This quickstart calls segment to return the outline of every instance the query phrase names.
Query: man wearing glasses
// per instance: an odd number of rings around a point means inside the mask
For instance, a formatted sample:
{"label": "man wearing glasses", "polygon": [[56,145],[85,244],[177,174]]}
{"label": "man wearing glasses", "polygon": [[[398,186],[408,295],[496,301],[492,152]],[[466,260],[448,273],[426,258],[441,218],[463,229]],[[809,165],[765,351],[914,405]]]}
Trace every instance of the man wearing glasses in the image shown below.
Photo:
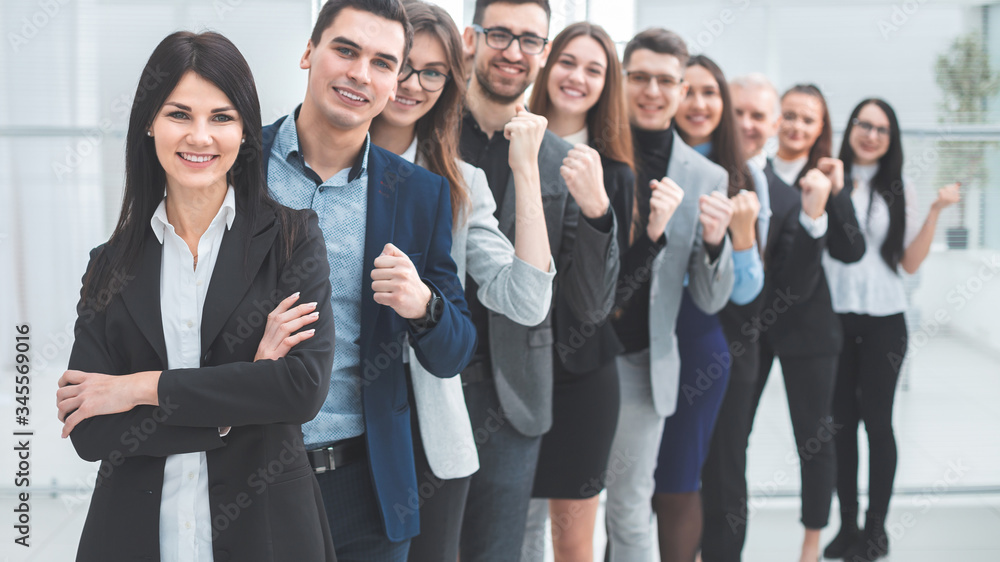
{"label": "man wearing glasses", "polygon": [[[621,404],[612,450],[625,452],[631,461],[607,481],[607,528],[611,562],[647,562],[652,558],[651,503],[654,491],[654,476],[665,419],[676,412],[679,389],[680,362],[675,329],[682,298],[686,291],[694,305],[708,315],[718,313],[730,298],[734,281],[732,250],[726,231],[733,211],[727,196],[728,173],[685,144],[674,130],[673,118],[689,87],[682,79],[689,56],[686,45],[676,33],[656,28],[641,32],[626,45],[622,62],[626,75],[626,97],[633,134],[636,166],[636,198],[642,232],[646,232],[653,190],[683,190],[683,199],[666,224],[665,235],[654,241],[637,236],[630,253],[642,242],[655,256],[647,273],[638,279],[645,279],[615,314],[615,329],[626,352],[618,358]],[[668,509],[685,507],[696,494],[657,494],[670,497]],[[672,513],[660,513],[662,525]]]}
{"label": "man wearing glasses", "polygon": [[[536,77],[547,56],[550,9],[547,0],[477,0],[472,26],[465,30],[463,39],[473,67],[462,125],[460,148],[463,160],[484,170],[496,202],[500,230],[513,242],[519,217],[515,216],[515,192],[540,188],[542,205],[558,281],[552,299],[563,298],[580,319],[600,322],[611,310],[619,264],[615,222],[603,185],[568,186],[559,173],[571,146],[546,130],[547,120],[523,110],[523,93]],[[536,327],[525,327],[488,310],[478,301],[475,281],[467,279],[466,296],[479,336],[478,348],[469,367],[462,372],[463,388],[480,460],[480,470],[472,476],[462,530],[460,558],[463,562],[519,560],[541,437],[551,426],[553,339],[551,315]],[[516,121],[532,133],[511,136],[506,127]]]}

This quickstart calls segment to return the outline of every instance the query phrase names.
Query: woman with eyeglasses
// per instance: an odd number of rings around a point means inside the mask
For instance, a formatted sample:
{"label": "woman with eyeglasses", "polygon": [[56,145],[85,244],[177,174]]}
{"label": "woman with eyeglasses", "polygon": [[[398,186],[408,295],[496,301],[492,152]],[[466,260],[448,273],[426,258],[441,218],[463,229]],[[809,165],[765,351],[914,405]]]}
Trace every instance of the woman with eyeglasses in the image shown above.
{"label": "woman with eyeglasses", "polygon": [[[550,513],[555,561],[593,560],[593,535],[600,494],[603,489],[619,407],[618,375],[615,360],[622,348],[609,322],[595,322],[593,318],[577,318],[565,301],[557,296],[554,314],[556,341],[553,368],[553,427],[543,436],[534,485],[532,504],[522,561],[544,559],[544,522]],[[589,159],[597,163],[590,180],[602,183],[617,219],[619,248],[627,248],[634,182],[632,144],[624,98],[622,73],[613,41],[602,27],[580,21],[568,26],[554,38],[546,66],[539,71],[529,102],[530,110],[548,119],[548,129],[574,146],[563,168],[575,168],[575,161]]]}
{"label": "woman with eyeglasses", "polygon": [[[404,0],[403,4],[414,30],[414,42],[406,66],[400,74],[396,95],[371,125],[372,142],[446,178],[451,188],[453,231],[452,255],[458,268],[458,277],[465,282],[467,274],[478,286],[477,298],[491,310],[524,325],[538,325],[549,312],[555,270],[552,264],[544,214],[538,213],[517,221],[518,234],[515,246],[500,232],[495,214],[495,201],[483,171],[458,159],[459,122],[466,84],[461,37],[452,19],[442,8],[419,0]],[[428,373],[411,352],[409,361],[413,435],[421,533],[410,542],[409,561],[456,561],[470,475],[479,468],[477,451],[459,377],[441,379]],[[515,183],[517,199],[541,209],[541,194]],[[464,291],[463,287],[446,287],[443,291]],[[405,509],[417,510],[417,504]]]}
{"label": "woman with eyeglasses", "polygon": [[[734,318],[723,314],[709,314],[697,308],[685,288],[676,323],[676,334],[679,349],[681,394],[676,412],[666,419],[654,478],[656,483],[652,506],[657,515],[660,559],[664,562],[694,562],[702,532],[701,475],[716,419],[724,397],[733,363],[721,322]],[[727,83],[721,69],[708,57],[697,55],[688,60],[683,80],[689,85],[686,95],[680,103],[674,121],[683,141],[728,172],[728,194],[735,209],[728,229],[732,240],[735,280],[729,306],[745,306],[757,299],[764,285],[764,272],[757,241],[757,220],[760,209],[751,172],[742,156]]]}
{"label": "woman with eyeglasses", "polygon": [[825,248],[831,257],[846,263],[860,260],[865,251],[864,239],[854,234],[859,230],[850,197],[851,186],[844,186],[841,162],[830,157],[832,133],[826,101],[818,87],[806,84],[793,86],[781,96],[777,155],[765,170],[774,206],[777,194],[789,186],[799,191],[800,200],[780,217],[772,217],[772,221],[795,223],[792,229],[781,228],[781,235],[769,242],[768,276],[765,284],[763,308],[751,327],[760,337],[760,367],[751,414],[753,418],[776,355],[780,361],[800,465],[801,481],[801,521],[805,529],[800,561],[807,562],[818,560],[820,532],[828,523],[836,467],[831,420],[832,394],[843,336],[840,323],[832,309],[830,293],[822,265]]}
{"label": "woman with eyeglasses", "polygon": [[[897,450],[892,424],[892,414],[896,384],[907,346],[907,331],[904,316],[907,303],[901,270],[913,275],[928,255],[941,211],[960,200],[958,183],[941,188],[923,224],[919,221],[914,187],[902,177],[903,156],[899,126],[894,110],[882,99],[865,99],[854,108],[847,125],[840,152],[846,178],[853,183],[852,199],[861,233],[869,250],[858,263],[846,264],[825,255],[823,263],[830,285],[833,309],[838,313],[844,336],[833,400],[837,462],[837,490],[841,512],[841,530],[823,552],[826,557],[852,560],[875,560],[888,555],[889,543],[885,527],[897,462]],[[858,425],[863,419],[869,445],[869,503],[863,532],[858,529]]]}

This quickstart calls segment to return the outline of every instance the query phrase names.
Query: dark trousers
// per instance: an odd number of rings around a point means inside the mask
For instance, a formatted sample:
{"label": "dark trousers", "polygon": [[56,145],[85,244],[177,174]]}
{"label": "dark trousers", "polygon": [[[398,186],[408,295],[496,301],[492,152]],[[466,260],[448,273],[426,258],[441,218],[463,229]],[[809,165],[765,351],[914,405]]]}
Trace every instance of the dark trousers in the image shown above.
{"label": "dark trousers", "polygon": [[540,448],[541,436],[528,437],[515,430],[503,413],[495,388],[495,380],[487,379],[463,387],[480,461],[480,469],[472,476],[462,529],[460,556],[462,562],[518,562],[524,538],[528,510]]}
{"label": "dark trousers", "polygon": [[728,386],[717,418],[708,453],[702,471],[703,532],[701,553],[703,562],[740,562],[745,539],[749,512],[748,506],[746,472],[748,439],[755,403],[759,364],[759,346],[755,343],[744,342],[741,355],[733,353]]}
{"label": "dark trousers", "polygon": [[[827,356],[779,357],[782,369],[790,415],[800,464],[801,484],[801,522],[807,529],[821,529],[827,525],[836,475],[836,467],[834,437],[841,431],[833,422],[831,413],[833,392],[837,369],[838,355]],[[754,415],[773,363],[774,353],[766,339],[761,344],[760,353],[761,365],[752,405],[751,420]]]}
{"label": "dark trousers", "polygon": [[899,371],[906,350],[907,332],[904,316],[900,314],[883,317],[853,314],[839,314],[844,331],[844,343],[840,357],[833,404],[834,423],[844,426],[836,435],[837,467],[837,492],[842,509],[856,514],[858,502],[858,436],[859,422],[863,421],[868,436],[870,457],[869,512],[884,517],[888,511],[897,464],[897,450],[892,423],[892,412]]}
{"label": "dark trousers", "polygon": [[415,465],[418,485],[418,494],[421,499],[419,510],[420,518],[420,534],[411,540],[408,558],[408,562],[455,562],[458,558],[459,546],[462,524],[471,477],[444,480],[435,476],[428,463],[419,429],[416,407],[412,408],[411,423],[413,437]]}
{"label": "dark trousers", "polygon": [[320,487],[337,557],[339,562],[406,562],[409,541],[392,542],[387,537],[371,478],[367,458],[334,470],[315,475]]}

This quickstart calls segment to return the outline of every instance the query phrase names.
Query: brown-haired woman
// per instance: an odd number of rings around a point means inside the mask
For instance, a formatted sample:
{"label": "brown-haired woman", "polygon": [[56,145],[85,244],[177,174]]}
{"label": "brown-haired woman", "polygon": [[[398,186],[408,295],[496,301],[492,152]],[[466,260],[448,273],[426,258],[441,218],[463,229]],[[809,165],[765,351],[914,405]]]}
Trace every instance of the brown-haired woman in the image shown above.
{"label": "brown-haired woman", "polygon": [[[533,500],[522,560],[542,560],[545,512],[551,513],[555,560],[592,560],[593,533],[599,494],[603,488],[619,409],[619,390],[615,358],[622,350],[612,327],[601,318],[577,318],[557,296],[554,320],[556,334],[552,428],[543,438],[532,496],[551,500]],[[547,64],[539,74],[529,102],[530,110],[547,118],[549,130],[575,145],[564,162],[563,173],[603,184],[618,222],[618,247],[627,248],[634,182],[632,141],[623,93],[622,72],[614,45],[604,28],[580,21],[565,28],[553,41]]]}
{"label": "brown-haired woman", "polygon": [[[453,222],[452,254],[461,280],[472,279],[468,286],[486,307],[523,325],[536,325],[544,319],[550,309],[554,268],[551,258],[544,214],[537,213],[517,222],[518,236],[513,246],[498,228],[495,201],[483,171],[458,159],[459,122],[467,80],[462,62],[461,37],[451,17],[440,7],[418,0],[404,0],[403,4],[414,30],[414,47],[400,76],[396,96],[372,123],[371,141],[446,178],[451,186]],[[427,373],[412,352],[410,358],[411,421],[418,488],[412,511],[419,505],[421,533],[411,541],[408,561],[456,561],[470,475],[479,468],[477,451],[459,376],[444,380]],[[541,194],[515,182],[517,204],[541,208]],[[442,290],[464,291],[463,287],[449,287]]]}

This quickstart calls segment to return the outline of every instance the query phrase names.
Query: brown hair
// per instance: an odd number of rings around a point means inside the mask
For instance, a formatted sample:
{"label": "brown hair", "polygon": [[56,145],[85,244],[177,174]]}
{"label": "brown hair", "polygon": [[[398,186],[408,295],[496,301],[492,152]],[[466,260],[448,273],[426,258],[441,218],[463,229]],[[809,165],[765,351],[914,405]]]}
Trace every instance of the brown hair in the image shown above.
{"label": "brown hair", "polygon": [[318,47],[322,39],[322,35],[332,24],[342,9],[350,8],[369,13],[399,23],[403,27],[405,42],[403,55],[400,63],[407,58],[413,41],[413,28],[408,20],[406,11],[399,0],[328,0],[319,11],[310,39],[314,47]]}
{"label": "brown hair", "polygon": [[797,185],[800,179],[810,170],[816,168],[819,158],[830,157],[832,153],[832,131],[831,118],[825,98],[817,86],[810,84],[798,84],[787,90],[781,97],[782,102],[789,94],[796,93],[812,96],[818,99],[822,106],[822,121],[823,127],[819,136],[810,149],[806,163],[792,185]]}
{"label": "brown hair", "polygon": [[577,22],[566,27],[553,40],[548,62],[539,72],[529,102],[530,111],[546,117],[551,112],[551,99],[546,85],[553,65],[563,51],[572,40],[581,36],[590,36],[603,48],[608,61],[604,87],[597,102],[587,113],[586,122],[591,138],[590,144],[604,157],[627,164],[630,168],[634,168],[634,158],[631,134],[624,95],[622,72],[613,41],[602,27],[586,22]]}
{"label": "brown hair", "polygon": [[485,10],[490,5],[498,3],[503,3],[516,5],[533,4],[542,7],[546,14],[547,21],[551,20],[551,9],[548,0],[476,0],[473,18],[473,24],[481,25],[483,20]]}
{"label": "brown hair", "polygon": [[647,49],[660,54],[666,54],[675,56],[682,66],[686,65],[690,55],[685,42],[677,33],[661,28],[651,28],[643,31],[632,38],[625,47],[623,55],[623,64],[627,65],[633,52],[639,49]]}
{"label": "brown hair", "polygon": [[418,141],[417,152],[430,171],[444,177],[449,182],[453,225],[457,225],[462,212],[470,205],[470,197],[458,164],[459,154],[458,149],[460,122],[467,81],[464,67],[461,37],[452,17],[441,7],[418,0],[402,0],[415,33],[425,32],[439,39],[444,50],[450,71],[450,77],[440,97],[430,111],[419,119],[415,125],[416,137]]}

